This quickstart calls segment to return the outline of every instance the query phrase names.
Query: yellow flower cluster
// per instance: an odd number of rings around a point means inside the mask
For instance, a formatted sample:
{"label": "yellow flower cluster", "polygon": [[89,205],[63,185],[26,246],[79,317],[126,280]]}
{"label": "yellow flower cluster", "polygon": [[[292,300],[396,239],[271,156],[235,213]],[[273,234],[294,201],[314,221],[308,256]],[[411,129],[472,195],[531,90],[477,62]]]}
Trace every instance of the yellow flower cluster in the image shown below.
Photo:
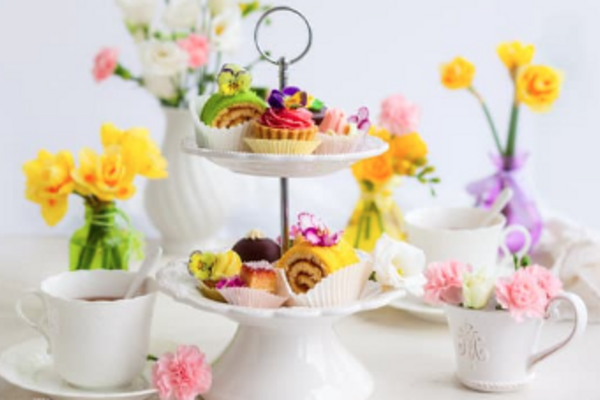
{"label": "yellow flower cluster", "polygon": [[424,166],[427,162],[428,149],[426,144],[418,133],[415,132],[404,135],[393,135],[385,129],[376,126],[372,126],[369,132],[370,135],[375,136],[387,142],[390,148],[384,153],[378,156],[361,161],[353,165],[352,170],[354,177],[359,181],[367,181],[373,184],[379,185],[383,185],[387,183],[395,176],[413,176],[416,172],[418,168]]}
{"label": "yellow flower cluster", "polygon": [[[514,81],[516,94],[515,101],[523,103],[535,111],[547,111],[560,95],[562,76],[560,72],[548,66],[531,64],[536,48],[532,45],[515,41],[502,43],[497,48],[497,54],[508,70]],[[469,61],[461,57],[457,57],[441,67],[441,82],[447,89],[467,89],[474,90],[472,84],[475,74],[475,66]]]}
{"label": "yellow flower cluster", "polygon": [[104,153],[100,154],[89,148],[82,149],[79,153],[79,167],[75,166],[71,152],[62,151],[54,155],[45,150],[39,151],[37,159],[24,163],[23,171],[26,176],[26,198],[40,205],[43,217],[47,224],[54,225],[62,219],[68,208],[68,194],[75,193],[95,202],[108,202],[128,199],[135,194],[136,190],[134,183],[135,177],[139,175],[152,179],[159,179],[167,177],[167,163],[155,142],[151,139],[147,130],[142,128],[135,128],[123,131],[108,123],[101,126],[101,136]]}

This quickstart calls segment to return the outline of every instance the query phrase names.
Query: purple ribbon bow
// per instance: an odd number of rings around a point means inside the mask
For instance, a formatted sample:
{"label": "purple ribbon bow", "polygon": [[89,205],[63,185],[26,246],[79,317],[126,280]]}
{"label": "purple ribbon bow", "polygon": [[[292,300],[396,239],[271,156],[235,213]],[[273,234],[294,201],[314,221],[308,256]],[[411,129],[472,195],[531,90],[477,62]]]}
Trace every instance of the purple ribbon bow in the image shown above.
{"label": "purple ribbon bow", "polygon": [[[505,186],[513,189],[513,196],[503,211],[507,221],[507,225],[522,225],[528,230],[531,236],[531,249],[539,241],[543,225],[542,218],[535,202],[523,188],[519,173],[527,161],[529,154],[524,152],[512,157],[506,157],[494,154],[489,155],[497,171],[493,175],[467,185],[467,192],[476,197],[476,206],[489,209]],[[515,253],[521,249],[525,242],[523,235],[517,232],[509,235],[506,241],[507,246],[511,252]]]}

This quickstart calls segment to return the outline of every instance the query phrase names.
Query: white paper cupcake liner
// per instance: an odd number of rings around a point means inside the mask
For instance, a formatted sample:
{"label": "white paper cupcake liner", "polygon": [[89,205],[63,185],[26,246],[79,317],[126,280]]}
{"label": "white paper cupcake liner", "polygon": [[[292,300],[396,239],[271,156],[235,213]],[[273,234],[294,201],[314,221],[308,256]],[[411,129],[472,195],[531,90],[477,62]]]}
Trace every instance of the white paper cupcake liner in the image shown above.
{"label": "white paper cupcake liner", "polygon": [[315,154],[340,154],[356,152],[363,142],[366,134],[360,134],[351,136],[337,135],[330,135],[322,133],[317,133],[317,139],[321,141],[321,145],[315,150]]}
{"label": "white paper cupcake liner", "polygon": [[340,306],[358,300],[363,292],[367,281],[372,271],[372,264],[369,256],[367,255],[358,263],[335,272],[322,280],[312,289],[305,293],[299,295],[293,292],[287,280],[284,270],[278,269],[278,286],[282,293],[286,294],[290,299],[287,305],[294,306],[316,308],[323,308]]}
{"label": "white paper cupcake liner", "polygon": [[251,125],[251,121],[246,122],[231,128],[219,128],[211,127],[203,123],[199,117],[204,106],[210,96],[204,95],[202,96],[192,97],[189,103],[189,110],[191,114],[195,129],[196,141],[199,147],[207,148],[224,151],[248,152],[249,150],[243,139],[247,135],[250,130]]}
{"label": "white paper cupcake liner", "polygon": [[236,287],[232,288],[226,288],[218,289],[218,291],[228,303],[240,306],[255,308],[273,309],[281,307],[288,299],[286,296],[282,296],[274,295],[268,292],[261,290],[243,287]]}
{"label": "white paper cupcake liner", "polygon": [[254,153],[283,154],[288,154],[303,155],[312,154],[321,142],[318,140],[298,140],[276,139],[262,139],[246,138],[245,141]]}

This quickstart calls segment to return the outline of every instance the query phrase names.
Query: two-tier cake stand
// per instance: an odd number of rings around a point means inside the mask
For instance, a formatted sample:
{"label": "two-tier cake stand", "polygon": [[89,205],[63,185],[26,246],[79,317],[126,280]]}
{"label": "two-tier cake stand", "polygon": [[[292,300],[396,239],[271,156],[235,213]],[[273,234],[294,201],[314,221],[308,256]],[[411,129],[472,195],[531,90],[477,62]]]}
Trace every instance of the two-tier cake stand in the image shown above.
{"label": "two-tier cake stand", "polygon": [[[158,273],[158,281],[162,290],[176,300],[202,310],[222,315],[240,324],[235,337],[213,366],[213,386],[205,398],[211,400],[361,400],[369,398],[373,388],[373,382],[368,372],[339,341],[333,327],[335,322],[354,313],[380,308],[404,294],[402,290],[385,291],[377,284],[369,281],[361,299],[346,305],[330,308],[314,308],[294,307],[274,309],[255,309],[216,302],[201,296],[196,287],[197,281],[187,273],[187,260],[172,262]],[[241,174],[280,178],[280,186],[282,251],[288,250],[289,242],[289,216],[288,179],[323,176],[347,168],[357,161],[378,155],[387,150],[387,144],[375,137],[368,137],[357,152],[349,154],[319,155],[280,155],[217,151],[198,147],[192,136],[182,142],[182,150],[190,155],[203,157],[220,166]],[[311,27],[306,18],[296,10],[288,7],[277,7],[269,10],[258,21],[255,31],[255,41],[259,52],[270,62],[279,66],[280,89],[287,85],[287,67],[301,59],[309,50],[312,39]],[[308,44],[302,54],[289,61],[285,58],[273,59],[259,45],[259,28],[270,14],[281,11],[294,13],[303,20],[308,30]]]}

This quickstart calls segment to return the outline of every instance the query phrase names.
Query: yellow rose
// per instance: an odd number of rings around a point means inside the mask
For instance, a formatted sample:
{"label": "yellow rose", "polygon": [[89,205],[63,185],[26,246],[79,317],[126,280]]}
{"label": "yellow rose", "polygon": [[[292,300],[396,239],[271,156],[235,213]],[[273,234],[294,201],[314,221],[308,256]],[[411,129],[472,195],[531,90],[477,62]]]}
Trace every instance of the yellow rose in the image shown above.
{"label": "yellow rose", "polygon": [[456,57],[454,60],[441,66],[441,81],[444,86],[449,89],[464,89],[470,87],[474,78],[476,70],[474,65],[463,57]]}
{"label": "yellow rose", "polygon": [[505,42],[500,44],[497,48],[497,54],[506,67],[511,71],[531,63],[535,52],[535,47],[530,44],[523,44],[517,40],[513,42]]}
{"label": "yellow rose", "polygon": [[159,179],[167,177],[167,162],[161,154],[159,148],[156,144],[150,137],[148,130],[144,128],[133,128],[123,131],[109,123],[104,123],[101,128],[101,137],[102,143],[106,151],[119,152],[122,154],[123,162],[132,168],[135,173],[151,179]]}
{"label": "yellow rose", "polygon": [[38,153],[37,159],[26,162],[23,166],[23,171],[26,176],[26,198],[31,201],[40,205],[43,218],[48,225],[52,226],[59,222],[64,216],[68,208],[68,195],[74,191],[74,183],[71,177],[71,173],[74,168],[73,158],[70,152],[65,151],[61,151],[54,155],[47,151],[43,150]]}
{"label": "yellow rose", "polygon": [[516,92],[517,100],[529,106],[531,110],[540,112],[548,110],[560,94],[562,79],[561,73],[550,67],[542,65],[530,65],[521,69],[518,74],[516,81]]}
{"label": "yellow rose", "polygon": [[123,156],[120,152],[108,150],[106,154],[98,155],[93,149],[83,149],[79,154],[80,167],[73,171],[72,176],[77,186],[77,190],[84,195],[93,195],[102,201],[125,200],[132,197],[136,190],[133,181],[136,171],[126,164]]}

